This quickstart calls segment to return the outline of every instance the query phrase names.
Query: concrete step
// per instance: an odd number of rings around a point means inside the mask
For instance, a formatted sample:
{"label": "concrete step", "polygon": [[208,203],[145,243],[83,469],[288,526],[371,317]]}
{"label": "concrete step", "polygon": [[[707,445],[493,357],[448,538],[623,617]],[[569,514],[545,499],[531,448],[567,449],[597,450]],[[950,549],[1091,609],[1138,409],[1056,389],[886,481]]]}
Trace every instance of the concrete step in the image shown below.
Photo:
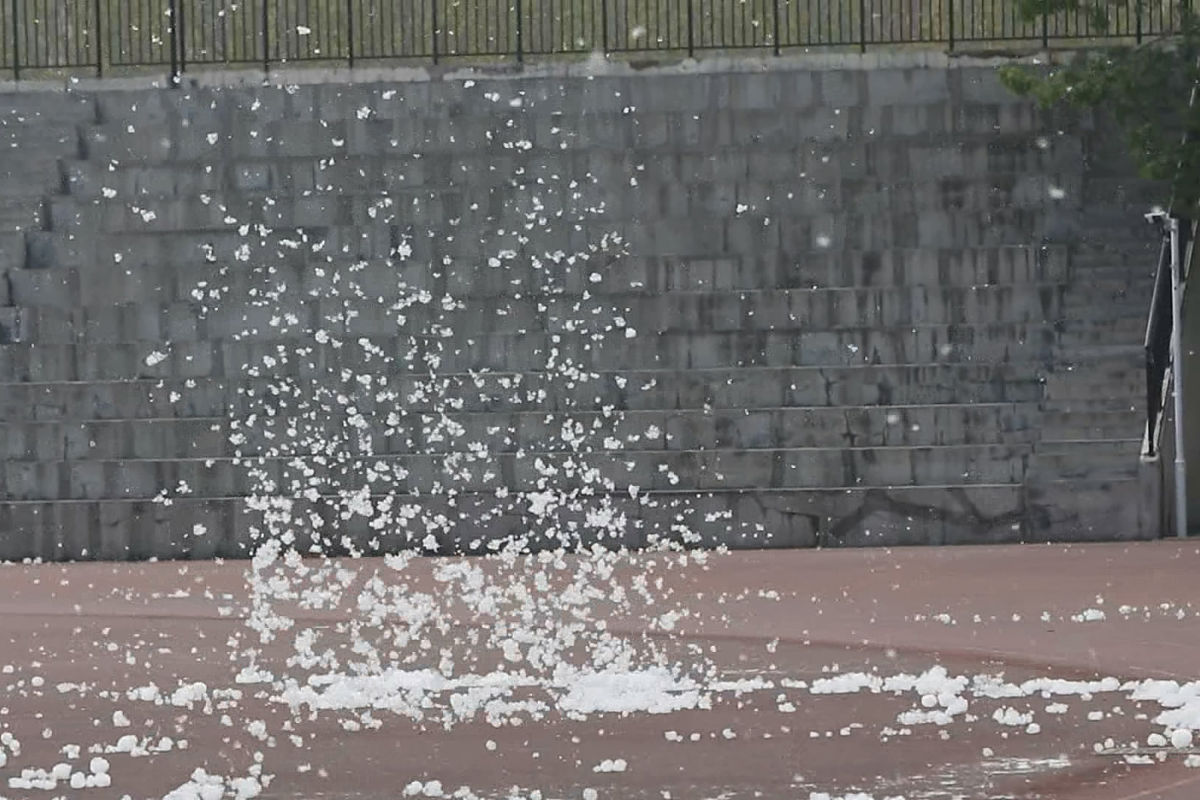
{"label": "concrete step", "polygon": [[479,186],[408,187],[403,185],[350,187],[332,178],[327,189],[304,193],[294,188],[294,181],[282,181],[289,191],[202,193],[198,195],[154,195],[122,193],[109,178],[95,196],[66,195],[53,198],[49,208],[53,229],[111,232],[227,228],[232,220],[276,228],[336,224],[363,224],[380,217],[406,221],[412,208],[436,202],[457,216],[470,210],[470,201],[494,211],[502,201],[508,213],[551,219],[561,214],[598,222],[646,218],[681,221],[699,216],[732,217],[748,214],[761,215],[765,221],[794,219],[798,215],[886,215],[914,211],[947,211],[1004,214],[1016,209],[1054,210],[1062,204],[1052,197],[1053,181],[1041,175],[1024,176],[1019,180],[950,180],[898,182],[846,181],[828,186],[796,185],[795,181],[741,181],[736,184],[655,181],[639,176],[637,192],[630,192],[628,185],[598,185],[574,189],[549,187],[521,195],[513,191],[510,177],[498,178]]}
{"label": "concrete step", "polygon": [[97,119],[97,97],[89,94],[55,90],[51,91],[5,91],[0,106],[0,128],[68,124],[94,123]]}
{"label": "concrete step", "polygon": [[17,271],[23,270],[27,262],[26,253],[27,251],[25,233],[6,231],[0,231],[0,306],[6,306],[12,304],[13,285],[9,277]]}
{"label": "concrete step", "polygon": [[[202,281],[215,288],[225,283],[280,278],[309,291],[331,292],[337,275],[347,286],[358,285],[369,296],[391,296],[400,284],[417,289],[448,291],[457,297],[485,297],[550,289],[573,294],[639,291],[655,292],[917,286],[961,287],[1066,282],[1070,276],[1065,248],[1010,246],[967,248],[919,248],[887,247],[877,250],[840,250],[807,247],[788,251],[762,248],[739,255],[695,248],[680,257],[633,250],[629,255],[588,250],[589,258],[552,266],[526,257],[506,257],[504,242],[478,249],[477,254],[456,253],[441,243],[388,235],[396,244],[377,242],[384,255],[360,257],[356,247],[351,254],[330,243],[324,230],[315,229],[310,235],[284,231],[262,240],[233,231],[219,234],[97,235],[81,239],[54,232],[30,232],[30,268],[56,271],[81,270],[80,279],[129,274],[186,299]],[[411,256],[389,259],[392,249],[410,246]],[[430,260],[445,269],[428,269]],[[148,297],[144,291],[127,299]],[[325,241],[316,255],[310,250]]]}
{"label": "concrete step", "polygon": [[127,121],[89,126],[84,135],[84,154],[88,159],[150,162],[213,160],[221,155],[236,158],[267,158],[285,153],[289,156],[339,157],[388,153],[491,152],[501,156],[516,152],[525,157],[547,153],[560,154],[564,147],[635,157],[687,148],[704,149],[773,150],[803,143],[848,157],[836,159],[856,173],[895,177],[911,163],[914,172],[945,175],[1076,168],[1084,151],[1078,138],[1050,136],[1035,139],[1028,130],[1008,135],[986,127],[986,121],[964,124],[978,129],[890,135],[833,107],[787,112],[777,108],[731,114],[725,109],[706,118],[697,113],[648,110],[629,113],[594,110],[568,117],[487,103],[478,105],[478,112],[442,117],[408,111],[393,118],[272,120],[260,115],[239,115],[233,125],[216,123],[211,116],[194,120],[188,126],[143,124]]}
{"label": "concrete step", "polygon": [[[1026,541],[1058,542],[1081,541],[1116,541],[1137,539],[1146,537],[1139,520],[1143,491],[1142,482],[1137,478],[1125,476],[1108,476],[1049,480],[1044,482],[1031,480],[1027,490],[1027,497],[1035,519],[1030,525],[1031,533]],[[1131,459],[1136,463],[1138,458],[1135,454]]]}
{"label": "concrete step", "polygon": [[[1126,400],[1136,400],[1145,397],[1146,383],[1144,366],[1129,366],[1122,364],[1116,364],[1107,367],[1079,368],[1069,371],[1065,368],[1045,374],[1045,389],[1047,399],[1053,401],[1074,401],[1093,397],[1120,398]],[[1131,360],[1140,355],[1131,349],[1126,358]]]}
{"label": "concrete step", "polygon": [[[1137,538],[1137,481],[1053,481],[1030,489],[1018,483],[878,488],[716,490],[700,495],[666,491],[639,493],[637,500],[624,493],[603,493],[586,504],[626,519],[622,539],[614,541],[607,530],[584,527],[581,537],[586,544],[637,547],[665,539],[693,546],[766,547],[894,545],[1110,540]],[[261,524],[261,513],[248,508],[245,498],[199,498],[182,496],[167,504],[131,499],[42,502],[0,502],[0,559],[40,558],[45,560],[248,557],[252,540],[249,527]],[[348,542],[367,555],[410,549],[447,554],[486,552],[511,537],[522,537],[532,550],[562,545],[539,534],[547,523],[529,514],[529,498],[518,494],[501,501],[491,494],[460,493],[452,506],[445,496],[390,495],[396,523],[374,530],[363,516],[336,522],[330,507],[297,500],[293,512],[330,520],[325,529],[338,531],[338,541],[324,542],[324,552],[344,552]],[[439,529],[429,549],[423,528],[410,528],[401,522],[400,510],[420,519],[440,514],[463,522],[450,531]],[[312,543],[303,529],[296,544],[302,552]],[[374,495],[377,504],[389,495]]]}
{"label": "concrete step", "polygon": [[1089,241],[1077,243],[1072,249],[1071,260],[1072,268],[1081,273],[1104,269],[1114,270],[1120,273],[1130,270],[1135,275],[1152,277],[1157,267],[1160,242],[1157,238],[1119,241],[1110,236],[1107,240],[1095,238]]}
{"label": "concrete step", "polygon": [[1124,413],[1110,412],[1103,415],[1097,414],[1081,415],[1077,414],[1051,418],[1045,418],[1041,432],[1043,436],[1066,439],[1095,440],[1130,439],[1139,437],[1145,428],[1145,415],[1129,412]]}
{"label": "concrete step", "polygon": [[28,198],[10,197],[0,201],[0,231],[7,232],[16,232],[28,230],[42,230],[45,224],[44,211],[44,205],[40,198],[36,199]]}
{"label": "concrete step", "polygon": [[[184,419],[120,419],[93,421],[0,423],[0,457],[13,461],[74,461],[122,459],[231,458],[237,455],[299,453],[311,456],[327,442],[344,442],[344,450],[366,456],[474,452],[482,445],[489,453],[602,451],[641,450],[719,450],[910,446],[1025,443],[1038,439],[1040,414],[1036,405],[1000,405],[810,408],[754,408],[746,409],[552,413],[544,411],[425,414],[407,412],[349,417],[337,409],[318,420],[284,407],[276,419],[260,418],[254,424],[217,417]],[[230,438],[239,432],[236,445]]]}
{"label": "concrete step", "polygon": [[[590,298],[538,294],[498,297],[449,310],[423,305],[394,310],[403,293],[339,302],[350,318],[335,327],[344,336],[385,336],[405,332],[421,333],[443,324],[460,336],[542,330],[564,332],[585,324],[590,329],[614,324],[613,319],[648,321],[654,331],[832,330],[868,327],[888,328],[932,324],[975,325],[1022,323],[1054,324],[1063,317],[1060,285],[960,288],[919,287],[878,289],[839,289],[605,294]],[[56,305],[36,305],[38,301],[55,299],[53,295],[25,294],[18,280],[22,340],[47,344],[159,341],[175,338],[180,325],[187,325],[203,338],[280,339],[279,309],[285,308],[307,327],[322,327],[335,302],[330,298],[313,299],[298,291],[279,294],[269,307],[261,307],[228,301],[202,312],[200,302],[99,304],[88,302],[69,310]],[[304,338],[298,329],[291,334]]]}
{"label": "concrete step", "polygon": [[[623,539],[614,543],[604,530],[584,528],[583,541],[641,548],[651,541],[682,540],[681,528],[688,529],[688,546],[770,547],[935,544],[1028,541],[1050,538],[1049,516],[1024,504],[1025,488],[1015,483],[918,487],[813,489],[716,490],[700,495],[664,491],[640,493],[636,500],[625,493],[602,493],[587,504],[627,519]],[[261,524],[261,514],[248,508],[244,498],[196,498],[183,495],[166,504],[130,499],[42,502],[0,502],[0,559],[40,558],[45,560],[248,557],[252,540],[249,526]],[[426,548],[424,530],[405,526],[398,512],[411,510],[417,520],[440,515],[463,521],[455,529],[436,531],[433,553],[480,553],[510,537],[529,537],[531,549],[555,545],[537,535],[540,526],[529,512],[529,497],[515,495],[505,500],[465,492],[457,495],[452,507],[445,496],[394,495],[395,523],[374,531],[363,516],[335,522],[329,508],[297,499],[295,514],[330,518],[330,526],[368,555]],[[1134,507],[1119,485],[1109,484],[1109,495],[1079,494],[1084,502],[1108,497]],[[1136,529],[1119,527],[1123,516],[1115,515],[1108,539]],[[311,543],[302,529],[296,546],[303,552]],[[1074,533],[1064,522],[1052,532],[1059,537]],[[326,542],[326,552],[341,552],[342,541]]]}
{"label": "concrete step", "polygon": [[[822,368],[802,367],[693,370],[628,370],[596,372],[591,380],[567,379],[556,373],[440,373],[437,379],[402,373],[377,377],[377,392],[345,388],[363,414],[385,415],[400,405],[410,413],[431,412],[448,406],[466,411],[510,412],[533,408],[549,411],[599,411],[606,407],[618,411],[657,411],[683,409],[741,409],[761,406],[790,407],[891,406],[973,403],[1036,403],[1042,399],[1042,380],[1022,365],[930,364],[899,366],[866,365]],[[0,383],[0,419],[9,422],[41,420],[79,421],[133,417],[138,419],[245,416],[281,404],[280,397],[318,398],[329,384],[326,378],[289,379],[281,375],[254,378],[243,373],[227,378],[98,379],[87,383]]]}
{"label": "concrete step", "polygon": [[0,116],[0,152],[12,149],[20,150],[24,154],[34,157],[41,155],[52,149],[57,157],[62,157],[60,153],[77,156],[80,137],[81,123],[72,121],[48,121],[37,118],[25,118],[21,122],[8,115]]}
{"label": "concrete step", "polygon": [[1045,479],[1061,480],[1070,479],[1086,479],[1090,480],[1128,478],[1136,477],[1142,440],[1138,434],[1129,438],[1101,440],[1086,439],[1053,441],[1043,440],[1036,445],[1035,452],[1030,462],[1030,480],[1034,482]]}
{"label": "concrete step", "polygon": [[1083,199],[1085,203],[1120,203],[1133,208],[1145,206],[1147,211],[1152,205],[1165,205],[1164,197],[1169,193],[1169,188],[1164,182],[1147,180],[1129,177],[1089,177],[1083,183]]}
{"label": "concrete step", "polygon": [[[947,248],[1019,245],[1055,236],[1066,242],[1072,236],[1070,219],[1062,222],[1042,209],[1007,208],[991,211],[950,210],[924,211],[911,209],[880,215],[857,210],[848,213],[815,215],[810,213],[720,215],[708,226],[696,227],[694,217],[644,217],[632,211],[617,218],[554,221],[539,231],[539,239],[572,253],[598,246],[603,239],[623,242],[630,252],[664,255],[686,255],[698,252],[738,254],[766,251],[804,252],[824,246],[833,251],[903,248]],[[407,205],[394,217],[349,223],[344,217],[334,223],[314,213],[311,226],[286,226],[286,232],[267,227],[277,236],[284,233],[297,240],[301,231],[319,231],[328,253],[341,252],[363,257],[388,257],[400,239],[414,231],[436,230],[450,216],[469,228],[473,217],[465,212],[469,197],[436,194],[418,204]],[[169,248],[194,248],[205,241],[220,240],[232,244],[232,250],[254,246],[251,234],[259,234],[257,223],[236,218],[163,219],[152,209],[134,206],[136,222],[122,231],[90,231],[86,228],[60,228],[59,234],[84,233],[106,233],[123,237],[133,235],[162,237]],[[473,237],[459,237],[438,243],[443,253],[483,259],[481,242]],[[494,224],[484,226],[485,231],[497,230]],[[61,223],[52,216],[51,229]],[[497,250],[506,250],[502,237]]]}
{"label": "concrete step", "polygon": [[6,197],[34,204],[41,204],[46,197],[60,194],[63,190],[63,182],[57,157],[52,154],[26,157],[23,153],[17,164],[6,165],[0,173],[0,184]]}
{"label": "concrete step", "polygon": [[[587,365],[582,369],[680,369],[753,366],[849,366],[857,364],[1002,363],[1053,364],[1058,337],[1044,326],[1020,325],[928,326],[885,329],[845,329],[837,331],[749,331],[644,333],[631,339],[614,332],[601,341],[586,333],[555,333],[497,334],[455,342],[452,351],[440,335],[364,337],[344,350],[335,335],[327,345],[314,340],[310,354],[281,361],[279,344],[289,351],[296,346],[296,337],[281,335],[276,340],[250,342],[185,339],[154,343],[38,345],[34,343],[0,345],[0,379],[51,381],[154,377],[226,377],[250,369],[267,369],[278,375],[304,374],[338,368],[374,372],[389,368],[379,360],[389,354],[400,364],[419,367],[427,356],[436,355],[443,370],[540,370],[556,364]],[[1141,352],[1141,345],[1105,342],[1071,345],[1071,353],[1082,356]],[[1060,334],[1064,340],[1088,334]]]}
{"label": "concrete step", "polygon": [[1023,479],[1031,445],[1010,444],[925,447],[838,448],[701,451],[621,451],[616,453],[574,454],[545,453],[491,454],[478,461],[447,462],[444,455],[417,455],[357,457],[347,454],[325,461],[259,457],[240,465],[229,459],[116,460],[5,462],[0,496],[10,500],[106,499],[151,499],[161,494],[203,497],[248,496],[269,481],[301,494],[309,486],[326,491],[360,486],[368,473],[379,477],[373,482],[380,491],[429,492],[447,484],[464,491],[539,491],[551,486],[567,492],[593,486],[621,490],[629,487],[700,491],[723,489],[876,487],[1018,482]]}
{"label": "concrete step", "polygon": [[[1142,347],[1146,325],[1143,315],[1133,313],[1125,315],[1116,315],[1087,319],[1068,319],[1062,322],[1060,326],[1064,332],[1061,341],[1068,353],[1074,343],[1090,344],[1099,343],[1127,344]],[[1100,307],[1098,312],[1103,313],[1108,309]]]}
{"label": "concrete step", "polygon": [[[189,120],[193,125],[210,122],[225,113],[240,120],[257,116],[284,122],[335,118],[349,109],[365,109],[370,119],[404,118],[420,108],[428,118],[481,114],[566,114],[629,115],[637,108],[669,112],[688,112],[716,106],[735,111],[787,110],[832,111],[834,107],[888,133],[938,131],[948,124],[977,125],[980,132],[1002,133],[1017,130],[1060,130],[1069,118],[1085,130],[1091,121],[1052,110],[1041,110],[1001,87],[986,98],[975,81],[952,106],[948,101],[953,90],[944,78],[928,93],[913,93],[908,84],[898,85],[883,71],[863,73],[862,80],[853,73],[816,70],[804,74],[771,71],[753,75],[738,75],[736,81],[722,74],[668,77],[653,85],[620,76],[595,75],[586,82],[547,80],[520,83],[504,75],[492,75],[469,85],[459,80],[423,82],[361,82],[332,85],[308,84],[286,87],[263,87],[253,94],[244,87],[193,87],[170,97],[147,96],[143,93],[108,91],[96,96],[102,120],[136,119],[145,124]],[[508,105],[513,97],[524,100],[519,107]],[[948,74],[958,84],[958,69]]]}
{"label": "concrete step", "polygon": [[[81,198],[119,197],[127,201],[145,195],[156,198],[195,196],[200,193],[241,192],[272,194],[279,197],[309,192],[379,193],[383,191],[473,189],[495,186],[536,186],[540,195],[552,198],[567,188],[586,197],[597,191],[628,188],[630,176],[644,192],[645,187],[720,187],[739,192],[745,202],[761,202],[767,194],[780,199],[811,196],[829,201],[863,192],[883,193],[889,185],[910,195],[915,185],[950,203],[981,193],[994,199],[1002,195],[1014,201],[1051,201],[1079,205],[1082,187],[1075,162],[1048,170],[1043,164],[1031,169],[995,169],[985,173],[948,173],[931,167],[920,173],[879,175],[871,164],[862,160],[868,153],[844,143],[812,149],[795,147],[795,141],[774,148],[680,148],[656,151],[634,148],[608,152],[588,149],[567,133],[570,148],[562,149],[561,135],[552,150],[534,153],[499,146],[486,153],[467,145],[453,153],[423,146],[407,149],[381,143],[372,151],[361,154],[337,153],[330,140],[314,154],[295,155],[281,150],[268,156],[244,155],[221,149],[221,169],[212,169],[212,156],[197,160],[124,158],[116,160],[97,158],[67,160],[64,165],[72,194]],[[563,175],[593,175],[599,179],[564,185]],[[623,119],[613,130],[629,130],[629,122]],[[924,136],[919,147],[927,149],[931,138]],[[253,142],[272,145],[260,136]]]}

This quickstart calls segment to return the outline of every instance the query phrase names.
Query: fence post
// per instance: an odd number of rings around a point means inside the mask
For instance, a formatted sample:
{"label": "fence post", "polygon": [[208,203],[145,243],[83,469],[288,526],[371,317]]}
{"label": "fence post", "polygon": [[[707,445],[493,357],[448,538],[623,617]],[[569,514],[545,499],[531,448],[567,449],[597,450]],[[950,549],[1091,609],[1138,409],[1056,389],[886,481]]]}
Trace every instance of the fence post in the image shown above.
{"label": "fence post", "polygon": [[866,33],[866,0],[859,0],[860,22],[860,52],[865,53],[867,48]]}
{"label": "fence post", "polygon": [[521,0],[516,0],[514,5],[516,17],[516,55],[518,63],[523,62],[523,46],[522,7]]}
{"label": "fence post", "polygon": [[181,5],[189,0],[180,0],[180,6],[177,19],[173,19],[174,29],[177,30],[179,75],[181,75],[187,71],[187,44],[186,9]]}
{"label": "fence post", "polygon": [[1047,9],[1047,13],[1043,13],[1042,30],[1042,43],[1044,51],[1049,49],[1048,40],[1048,20],[1049,14]]}
{"label": "fence post", "polygon": [[608,0],[601,0],[601,31],[602,51],[604,55],[608,55]]}
{"label": "fence post", "polygon": [[686,0],[687,8],[687,50],[689,59],[694,57],[694,21],[693,0]]}
{"label": "fence post", "polygon": [[1136,41],[1138,44],[1142,44],[1143,34],[1143,21],[1142,17],[1143,5],[1142,0],[1137,0],[1136,7]]}
{"label": "fence post", "polygon": [[12,36],[12,65],[14,76],[14,80],[20,80],[19,38],[20,26],[18,13],[19,5],[19,0],[11,0],[11,15],[13,27]]}
{"label": "fence post", "polygon": [[169,35],[170,63],[170,86],[177,87],[180,83],[180,46],[178,33],[179,21],[180,16],[176,0],[169,0],[168,7],[168,14],[170,22]]}
{"label": "fence post", "polygon": [[97,77],[102,77],[103,73],[103,27],[101,21],[101,0],[94,0],[94,9],[96,18],[95,23],[96,57],[96,73]]}
{"label": "fence post", "polygon": [[353,8],[354,0],[346,0],[347,32],[348,64],[349,68],[353,69],[355,56],[354,49],[354,23]]}
{"label": "fence post", "polygon": [[432,60],[434,65],[437,65],[439,60],[438,39],[438,19],[437,14],[438,4],[438,0],[430,0],[431,16],[430,14],[431,24],[431,36]]}
{"label": "fence post", "polygon": [[950,52],[953,52],[955,44],[955,33],[954,28],[955,22],[954,5],[956,0],[946,0],[948,11],[948,48]]}
{"label": "fence post", "polygon": [[261,0],[262,4],[262,16],[261,20],[262,28],[262,33],[261,37],[263,46],[263,64],[264,72],[269,75],[270,62],[269,49],[270,45],[269,26],[269,0]]}
{"label": "fence post", "polygon": [[780,15],[780,0],[774,0],[774,13],[773,34],[774,54],[778,57],[781,53],[781,48],[779,35],[780,29],[779,19]]}

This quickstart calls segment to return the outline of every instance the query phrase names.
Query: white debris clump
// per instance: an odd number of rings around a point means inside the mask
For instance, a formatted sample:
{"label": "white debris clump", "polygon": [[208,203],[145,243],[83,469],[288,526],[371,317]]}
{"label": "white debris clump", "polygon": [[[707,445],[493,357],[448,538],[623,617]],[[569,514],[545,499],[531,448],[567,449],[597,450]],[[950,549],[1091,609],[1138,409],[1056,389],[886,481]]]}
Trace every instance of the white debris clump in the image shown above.
{"label": "white debris clump", "polygon": [[658,714],[696,708],[702,704],[702,691],[692,680],[676,678],[660,667],[630,672],[598,672],[576,674],[570,678],[568,692],[558,700],[558,708],[569,714],[619,713],[626,714],[639,712]]}
{"label": "white debris clump", "polygon": [[1012,726],[1027,726],[1033,722],[1033,716],[1031,712],[1021,712],[1014,708],[1006,706],[995,710],[992,715],[992,719],[1001,725]]}

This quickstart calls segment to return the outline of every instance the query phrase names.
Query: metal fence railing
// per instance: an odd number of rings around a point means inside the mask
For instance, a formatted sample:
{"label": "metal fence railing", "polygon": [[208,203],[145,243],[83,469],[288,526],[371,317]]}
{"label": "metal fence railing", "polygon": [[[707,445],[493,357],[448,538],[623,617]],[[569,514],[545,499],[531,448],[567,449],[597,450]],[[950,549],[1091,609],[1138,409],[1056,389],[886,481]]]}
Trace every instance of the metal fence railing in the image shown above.
{"label": "metal fence railing", "polygon": [[1004,46],[1115,38],[1135,41],[1176,32],[1181,24],[1179,4],[1170,0],[1125,0],[1111,5],[1108,24],[1100,27],[1083,9],[1028,23],[1018,15],[1016,0],[0,0],[0,76],[20,78],[32,73],[124,70],[130,68],[164,68],[176,75],[190,67],[224,65],[279,65],[297,62],[436,61],[455,58],[519,59],[573,54],[663,52],[694,55],[704,51],[760,49],[777,53],[798,48],[939,45],[950,49],[977,44]]}

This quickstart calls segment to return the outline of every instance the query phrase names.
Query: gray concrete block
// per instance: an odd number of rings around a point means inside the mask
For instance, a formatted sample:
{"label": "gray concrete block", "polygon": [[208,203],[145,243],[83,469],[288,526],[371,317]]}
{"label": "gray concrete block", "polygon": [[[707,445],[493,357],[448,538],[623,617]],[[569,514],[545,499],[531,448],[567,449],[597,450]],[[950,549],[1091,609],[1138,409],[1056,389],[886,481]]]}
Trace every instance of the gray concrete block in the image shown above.
{"label": "gray concrete block", "polygon": [[851,70],[827,70],[817,73],[820,86],[820,105],[832,108],[842,108],[864,104],[867,99],[867,71]]}
{"label": "gray concrete block", "polygon": [[868,102],[877,105],[925,104],[948,102],[951,96],[952,71],[944,70],[914,69],[900,70],[865,70]]}

